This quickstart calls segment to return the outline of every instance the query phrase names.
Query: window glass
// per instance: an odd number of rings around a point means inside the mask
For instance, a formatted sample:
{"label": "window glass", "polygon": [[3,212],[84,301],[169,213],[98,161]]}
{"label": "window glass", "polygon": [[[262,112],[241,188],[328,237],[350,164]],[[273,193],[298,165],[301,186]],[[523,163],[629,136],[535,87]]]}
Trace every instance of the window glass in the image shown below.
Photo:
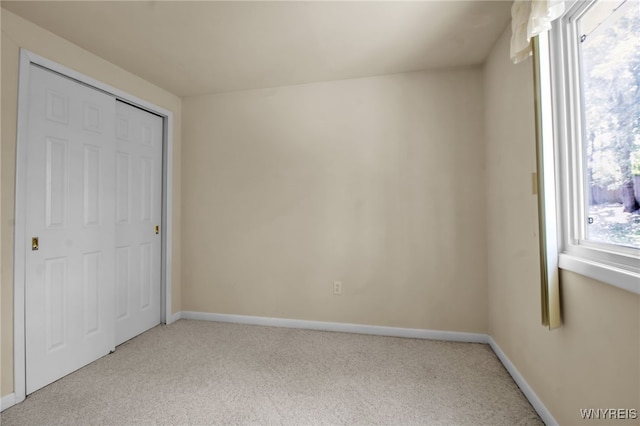
{"label": "window glass", "polygon": [[582,238],[591,241],[640,248],[640,2],[629,0],[623,1],[598,1],[579,18],[578,25],[580,35],[579,52],[581,63],[580,72],[582,88],[582,126],[584,197],[584,226]]}

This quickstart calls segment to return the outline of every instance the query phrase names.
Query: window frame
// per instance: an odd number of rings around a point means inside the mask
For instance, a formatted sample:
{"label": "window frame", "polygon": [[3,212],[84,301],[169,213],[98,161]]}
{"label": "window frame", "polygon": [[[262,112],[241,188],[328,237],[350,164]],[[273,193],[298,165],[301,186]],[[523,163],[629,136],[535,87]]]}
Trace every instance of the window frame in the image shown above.
{"label": "window frame", "polygon": [[556,159],[555,170],[557,178],[556,185],[559,265],[560,269],[566,269],[635,293],[640,295],[640,250],[617,245],[587,241],[580,238],[585,228],[584,201],[584,181],[580,175],[584,170],[584,151],[582,147],[582,121],[580,69],[580,63],[578,22],[581,17],[597,0],[590,1],[567,1],[565,13],[554,22],[548,35],[540,35],[540,55],[547,55],[549,62],[550,87],[546,92],[542,90],[542,110],[548,109],[553,123],[553,138],[543,138],[543,144],[552,144]]}

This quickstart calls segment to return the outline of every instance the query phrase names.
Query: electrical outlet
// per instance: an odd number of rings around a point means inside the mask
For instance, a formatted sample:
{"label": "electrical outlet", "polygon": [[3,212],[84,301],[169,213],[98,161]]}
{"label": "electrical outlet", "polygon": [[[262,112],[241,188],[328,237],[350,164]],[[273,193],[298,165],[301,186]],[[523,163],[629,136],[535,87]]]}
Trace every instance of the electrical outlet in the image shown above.
{"label": "electrical outlet", "polygon": [[341,295],[342,293],[342,282],[338,281],[335,281],[333,285],[333,294],[336,295]]}

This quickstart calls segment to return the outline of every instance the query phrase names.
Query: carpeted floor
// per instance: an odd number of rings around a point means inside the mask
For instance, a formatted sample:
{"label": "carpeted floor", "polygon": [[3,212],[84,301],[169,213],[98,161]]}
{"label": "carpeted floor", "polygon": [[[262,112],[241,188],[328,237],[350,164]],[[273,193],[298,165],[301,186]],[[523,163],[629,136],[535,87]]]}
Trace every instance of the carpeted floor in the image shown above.
{"label": "carpeted floor", "polygon": [[372,424],[395,425],[539,425],[543,424],[488,345],[386,337],[196,321],[181,320],[169,326],[159,326],[118,347],[115,352],[32,394],[22,403],[6,410],[0,415],[1,425],[51,425],[218,424],[363,425]]}

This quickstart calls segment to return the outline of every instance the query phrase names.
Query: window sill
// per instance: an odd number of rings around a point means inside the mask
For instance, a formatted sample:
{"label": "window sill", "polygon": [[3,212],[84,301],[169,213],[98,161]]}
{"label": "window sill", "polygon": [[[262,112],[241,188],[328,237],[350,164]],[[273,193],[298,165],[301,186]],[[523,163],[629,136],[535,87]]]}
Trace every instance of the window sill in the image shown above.
{"label": "window sill", "polygon": [[640,274],[605,264],[564,253],[559,255],[559,268],[571,271],[631,292],[640,295]]}

